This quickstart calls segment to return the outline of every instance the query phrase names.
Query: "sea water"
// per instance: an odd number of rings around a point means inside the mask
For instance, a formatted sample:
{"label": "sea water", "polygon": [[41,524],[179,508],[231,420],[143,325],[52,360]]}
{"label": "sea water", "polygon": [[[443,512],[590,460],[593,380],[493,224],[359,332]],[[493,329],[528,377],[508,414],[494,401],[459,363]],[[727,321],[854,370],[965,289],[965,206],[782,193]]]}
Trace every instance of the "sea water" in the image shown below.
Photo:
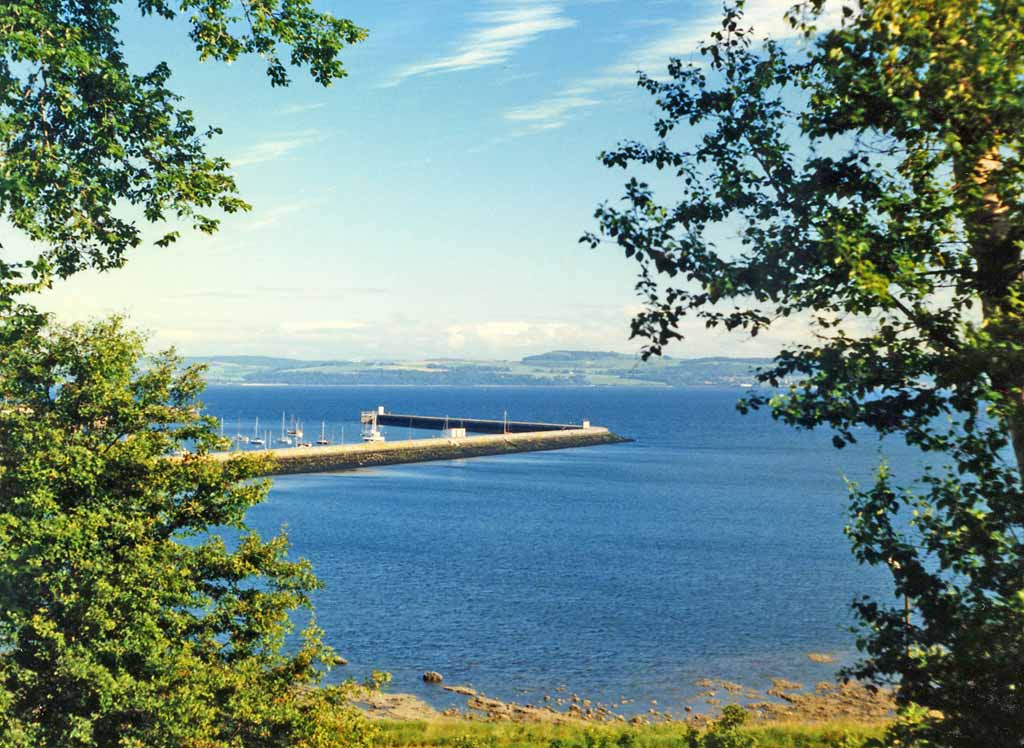
{"label": "sea water", "polygon": [[[440,671],[448,684],[467,684],[494,697],[535,704],[559,687],[602,703],[633,702],[624,711],[646,708],[652,698],[669,711],[702,706],[697,679],[723,678],[763,691],[776,676],[814,685],[857,657],[850,601],[863,593],[887,600],[891,594],[886,571],[856,565],[845,537],[847,480],[869,481],[881,455],[880,443],[867,430],[859,444],[836,451],[826,431],[798,432],[760,412],[743,417],[735,408],[741,389],[310,387],[213,386],[204,397],[209,412],[225,419],[229,433],[251,431],[255,417],[277,437],[282,413],[302,419],[309,441],[324,433],[356,441],[359,411],[383,405],[391,412],[566,422],[588,420],[636,441],[626,444],[276,478],[267,501],[249,512],[248,523],[266,537],[287,526],[292,557],[309,559],[326,587],[315,594],[316,617],[329,642],[351,663],[331,676],[362,679],[376,669],[393,673],[393,690],[417,694],[441,708],[460,699],[420,680],[424,670]],[[898,478],[917,472],[920,458],[899,443],[886,441],[884,452]],[[832,653],[837,663],[811,662],[810,652]],[[390,439],[431,435],[385,428]]]}

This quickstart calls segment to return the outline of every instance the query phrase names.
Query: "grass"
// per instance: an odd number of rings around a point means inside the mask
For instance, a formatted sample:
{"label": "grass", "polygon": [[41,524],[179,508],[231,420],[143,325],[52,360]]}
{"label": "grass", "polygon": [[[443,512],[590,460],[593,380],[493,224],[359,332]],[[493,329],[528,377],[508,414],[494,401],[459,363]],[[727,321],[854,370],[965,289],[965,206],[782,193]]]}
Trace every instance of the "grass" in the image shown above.
{"label": "grass", "polygon": [[[451,748],[616,748],[620,746],[634,748],[687,748],[689,728],[679,722],[633,727],[622,725],[577,725],[538,723],[453,721],[383,721],[376,745],[391,748],[426,748],[435,746]],[[753,725],[740,728],[742,734],[754,739],[757,748],[860,748],[868,739],[881,737],[882,728],[851,722],[835,722],[824,724],[791,724]]]}

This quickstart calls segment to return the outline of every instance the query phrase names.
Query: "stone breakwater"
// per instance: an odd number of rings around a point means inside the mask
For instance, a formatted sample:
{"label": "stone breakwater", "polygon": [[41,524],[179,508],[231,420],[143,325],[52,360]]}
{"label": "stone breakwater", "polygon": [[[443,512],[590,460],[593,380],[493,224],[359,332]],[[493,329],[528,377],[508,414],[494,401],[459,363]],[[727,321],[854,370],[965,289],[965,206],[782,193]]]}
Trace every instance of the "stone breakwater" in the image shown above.
{"label": "stone breakwater", "polygon": [[[602,427],[590,427],[571,430],[476,436],[457,438],[437,438],[267,450],[262,453],[273,457],[271,475],[278,475],[340,471],[390,465],[561,449],[627,442],[631,440],[619,436]],[[210,456],[218,459],[229,459],[238,453],[217,453]]]}

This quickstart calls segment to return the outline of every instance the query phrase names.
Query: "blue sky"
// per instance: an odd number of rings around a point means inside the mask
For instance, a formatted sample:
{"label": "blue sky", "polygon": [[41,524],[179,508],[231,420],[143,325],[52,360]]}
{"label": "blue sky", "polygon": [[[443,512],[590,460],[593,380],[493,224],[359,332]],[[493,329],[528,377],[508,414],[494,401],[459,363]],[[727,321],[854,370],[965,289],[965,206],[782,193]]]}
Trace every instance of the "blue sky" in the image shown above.
{"label": "blue sky", "polygon": [[[170,249],[144,247],[120,271],[82,275],[55,287],[40,303],[67,321],[120,311],[153,334],[153,346],[176,345],[184,354],[251,354],[354,359],[440,357],[513,358],[554,348],[582,348],[636,352],[641,343],[628,340],[629,320],[636,307],[633,265],[612,248],[592,252],[578,243],[598,202],[619,197],[625,174],[603,168],[595,156],[624,137],[648,138],[657,112],[650,97],[635,87],[635,69],[662,73],[670,55],[697,59],[696,47],[719,20],[719,2],[647,0],[410,0],[321,2],[320,6],[370,29],[369,40],[343,53],[351,76],[329,89],[318,88],[300,71],[288,89],[272,89],[257,59],[224,64],[197,62],[181,24],[139,17],[128,5],[123,24],[128,54],[141,70],[165,59],[175,72],[172,85],[185,96],[199,124],[223,127],[211,150],[230,159],[242,194],[255,208],[250,214],[226,217],[217,236],[187,235]],[[793,326],[752,342],[698,330],[672,353],[678,356],[767,354],[801,331]],[[784,34],[785,1],[751,2],[748,18],[761,33]]]}

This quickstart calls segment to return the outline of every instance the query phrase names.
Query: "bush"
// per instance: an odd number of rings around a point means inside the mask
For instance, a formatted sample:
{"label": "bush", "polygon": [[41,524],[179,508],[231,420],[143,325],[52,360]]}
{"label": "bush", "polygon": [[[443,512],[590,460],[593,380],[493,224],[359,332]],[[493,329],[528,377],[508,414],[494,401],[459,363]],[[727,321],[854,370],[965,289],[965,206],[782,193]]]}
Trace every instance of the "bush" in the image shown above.
{"label": "bush", "polygon": [[[312,623],[286,654],[283,645],[292,628],[289,613],[309,606],[309,594],[319,583],[307,562],[289,560],[285,535],[264,540],[244,526],[245,511],[264,498],[268,483],[255,480],[267,463],[249,455],[218,462],[207,453],[221,444],[213,420],[201,415],[199,369],[183,369],[171,353],[156,357],[142,370],[143,339],[116,319],[89,325],[56,326],[41,317],[0,318],[0,744],[6,748],[197,748],[366,746],[373,733],[360,715],[345,707],[346,687],[316,688],[332,656]],[[232,527],[240,537],[232,550],[213,530]]]}

